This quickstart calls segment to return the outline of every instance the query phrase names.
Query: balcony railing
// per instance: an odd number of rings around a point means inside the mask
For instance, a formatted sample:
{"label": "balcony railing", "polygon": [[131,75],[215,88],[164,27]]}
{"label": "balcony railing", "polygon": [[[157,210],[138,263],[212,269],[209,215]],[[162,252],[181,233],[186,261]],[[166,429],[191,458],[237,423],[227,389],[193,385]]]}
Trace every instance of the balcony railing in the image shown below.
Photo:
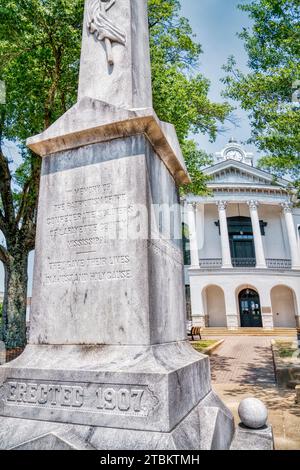
{"label": "balcony railing", "polygon": [[266,262],[269,269],[276,269],[274,270],[281,269],[286,269],[290,270],[292,267],[292,261],[289,259],[267,259]]}
{"label": "balcony railing", "polygon": [[232,258],[232,263],[233,267],[255,267],[256,265],[256,259],[254,258]]}
{"label": "balcony railing", "polygon": [[[279,270],[289,270],[292,268],[292,264],[291,260],[287,259],[267,259],[266,261],[268,269]],[[201,269],[210,270],[220,270],[222,267],[222,258],[210,258],[208,259],[200,259],[199,261]],[[256,268],[256,258],[233,258],[232,261],[233,268]]]}
{"label": "balcony railing", "polygon": [[209,259],[200,259],[200,267],[204,269],[210,270],[214,270],[221,269],[222,267],[222,259],[216,258],[213,258]]}

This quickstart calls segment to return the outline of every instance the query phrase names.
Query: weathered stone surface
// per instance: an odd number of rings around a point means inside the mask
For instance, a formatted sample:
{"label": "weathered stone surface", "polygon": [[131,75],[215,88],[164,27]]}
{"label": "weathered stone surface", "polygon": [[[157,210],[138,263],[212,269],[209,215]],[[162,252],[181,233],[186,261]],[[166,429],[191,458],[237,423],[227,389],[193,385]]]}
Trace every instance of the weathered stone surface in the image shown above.
{"label": "weathered stone surface", "polygon": [[174,178],[177,184],[188,184],[190,180],[174,126],[160,121],[152,108],[148,108],[133,110],[126,110],[101,101],[84,97],[43,133],[28,139],[26,144],[36,153],[45,156],[66,150],[74,149],[79,147],[125,137],[144,134],[155,149],[156,154],[161,158]]}
{"label": "weathered stone surface", "polygon": [[147,0],[118,0],[107,13],[108,19],[116,26],[124,31],[126,38],[125,46],[112,41],[112,51],[114,59],[114,66],[109,66],[107,59],[107,53],[104,41],[99,42],[96,38],[94,33],[90,32],[88,26],[88,9],[93,0],[86,0],[84,21],[78,97],[79,100],[86,96],[105,101],[116,106],[126,108],[152,107],[152,92],[148,26],[147,15]]}
{"label": "weathered stone surface", "polygon": [[121,346],[84,347],[80,346],[50,346],[30,345],[18,359],[0,369],[0,381],[3,385],[0,390],[0,415],[13,417],[78,424],[168,432],[211,392],[209,362],[208,357],[199,355],[186,341],[148,347],[136,346],[127,347]]}
{"label": "weathered stone surface", "polygon": [[[224,408],[215,394],[211,393],[176,426],[168,433],[153,432],[141,430],[78,426],[45,422],[37,422],[20,419],[0,418],[0,449],[39,449],[44,450],[61,449],[132,450],[224,450],[229,448],[234,432],[233,420],[231,414]],[[210,425],[207,430],[209,437],[206,433],[206,425]]]}
{"label": "weathered stone surface", "polygon": [[255,398],[246,398],[240,403],[238,411],[241,422],[247,427],[251,429],[259,429],[264,427],[267,423],[268,416],[268,412],[266,407],[263,402]]}
{"label": "weathered stone surface", "polygon": [[186,340],[183,262],[181,239],[181,214],[177,184],[190,182],[185,166],[174,127],[158,120],[152,108],[146,0],[120,0],[96,4],[95,0],[86,1],[78,103],[44,133],[28,140],[29,147],[43,157],[39,202],[29,345],[18,359],[0,368],[0,449],[229,449],[233,434],[233,417],[211,390],[209,359],[193,350]]}
{"label": "weathered stone surface", "polygon": [[[32,302],[30,344],[112,344],[145,345],[185,340],[186,336],[185,327],[184,295],[182,287],[183,259],[181,249],[180,231],[171,236],[166,233],[171,223],[168,218],[173,208],[176,225],[180,229],[180,207],[178,203],[178,193],[171,177],[164,165],[156,156],[144,136],[140,136],[82,148],[43,159],[36,250],[36,260],[33,289],[35,293]],[[161,219],[157,211],[164,202],[166,210]]]}
{"label": "weathered stone surface", "polygon": [[265,426],[265,428],[258,430],[251,430],[247,428],[242,425],[239,425],[235,433],[234,438],[231,445],[230,450],[265,450],[267,451],[274,450],[274,440],[273,431],[271,426]]}

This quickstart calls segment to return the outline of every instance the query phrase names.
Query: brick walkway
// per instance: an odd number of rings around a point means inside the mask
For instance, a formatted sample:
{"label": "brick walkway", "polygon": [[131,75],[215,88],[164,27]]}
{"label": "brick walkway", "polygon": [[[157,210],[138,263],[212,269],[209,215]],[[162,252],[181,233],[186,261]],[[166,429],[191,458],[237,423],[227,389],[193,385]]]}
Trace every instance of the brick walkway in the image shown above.
{"label": "brick walkway", "polygon": [[211,364],[213,388],[232,412],[238,425],[239,421],[238,412],[239,403],[246,397],[253,396],[262,400],[268,408],[269,414],[269,422],[273,426],[276,450],[300,450],[300,406],[295,404],[295,392],[291,391],[278,390],[275,380],[271,349],[271,337],[252,337],[242,336],[240,337],[226,337],[224,342],[211,357]]}
{"label": "brick walkway", "polygon": [[262,383],[267,383],[274,384],[275,380],[273,363],[271,349],[271,338],[265,337],[245,337],[229,337],[225,339],[224,343],[220,346],[215,354],[211,356],[212,378],[213,382],[218,383],[237,383],[241,384]]}

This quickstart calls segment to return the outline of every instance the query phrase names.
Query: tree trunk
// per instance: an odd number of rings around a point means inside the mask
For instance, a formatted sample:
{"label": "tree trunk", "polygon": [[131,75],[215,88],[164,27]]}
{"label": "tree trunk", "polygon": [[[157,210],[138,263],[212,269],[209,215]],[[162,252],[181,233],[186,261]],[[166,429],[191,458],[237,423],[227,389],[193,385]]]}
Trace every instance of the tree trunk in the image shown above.
{"label": "tree trunk", "polygon": [[27,286],[28,276],[27,272],[28,262],[28,253],[19,249],[15,254],[10,251],[9,260],[5,267],[5,294],[3,306],[2,325],[2,336],[7,349],[20,347],[24,347],[26,344],[26,319],[27,297]]}

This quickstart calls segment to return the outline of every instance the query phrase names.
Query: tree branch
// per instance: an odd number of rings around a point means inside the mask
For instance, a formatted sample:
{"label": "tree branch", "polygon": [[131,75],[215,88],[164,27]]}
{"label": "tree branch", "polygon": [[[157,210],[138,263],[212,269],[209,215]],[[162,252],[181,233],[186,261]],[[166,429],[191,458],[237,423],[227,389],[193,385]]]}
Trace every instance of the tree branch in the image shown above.
{"label": "tree branch", "polygon": [[2,231],[5,236],[5,227],[6,225],[4,216],[1,210],[0,211],[0,231]]}
{"label": "tree branch", "polygon": [[8,253],[6,249],[3,245],[0,244],[0,261],[1,261],[6,265],[8,262]]}
{"label": "tree branch", "polygon": [[22,200],[18,216],[18,220],[21,222],[22,220],[22,226],[20,230],[22,238],[24,241],[24,245],[28,251],[34,249],[35,241],[37,208],[41,165],[41,158],[37,157],[36,155],[32,154],[31,167],[31,176],[24,188],[22,196]]}
{"label": "tree branch", "polygon": [[11,179],[12,179],[7,159],[4,155],[1,148],[0,150],[0,192],[4,213],[4,218],[6,223],[11,226],[15,226],[15,213],[13,199],[13,195],[11,185]]}

